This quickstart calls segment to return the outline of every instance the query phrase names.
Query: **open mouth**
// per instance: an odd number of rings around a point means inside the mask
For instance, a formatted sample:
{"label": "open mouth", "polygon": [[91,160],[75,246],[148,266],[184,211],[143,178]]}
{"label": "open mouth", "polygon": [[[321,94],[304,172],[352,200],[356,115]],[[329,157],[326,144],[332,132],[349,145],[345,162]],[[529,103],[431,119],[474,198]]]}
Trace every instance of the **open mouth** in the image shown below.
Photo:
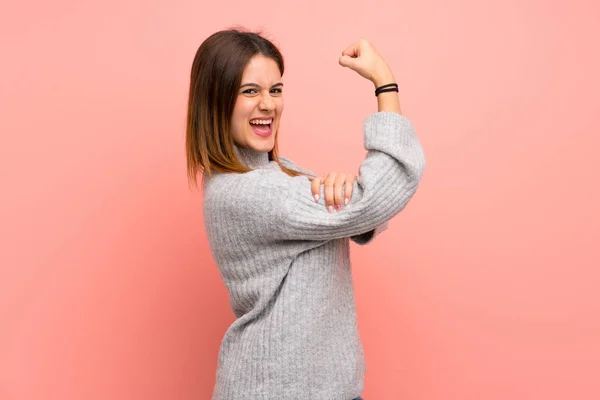
{"label": "open mouth", "polygon": [[273,120],[271,119],[256,119],[250,121],[250,126],[254,133],[258,135],[263,137],[267,137],[272,134],[272,130]]}

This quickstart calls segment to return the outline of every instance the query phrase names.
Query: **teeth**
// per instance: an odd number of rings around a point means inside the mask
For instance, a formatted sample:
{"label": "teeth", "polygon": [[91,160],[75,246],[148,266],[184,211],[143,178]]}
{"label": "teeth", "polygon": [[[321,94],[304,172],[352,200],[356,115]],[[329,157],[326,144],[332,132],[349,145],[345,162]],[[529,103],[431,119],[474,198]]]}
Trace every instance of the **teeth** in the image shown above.
{"label": "teeth", "polygon": [[252,124],[260,124],[265,125],[270,124],[272,123],[272,119],[268,120],[254,120],[249,122]]}

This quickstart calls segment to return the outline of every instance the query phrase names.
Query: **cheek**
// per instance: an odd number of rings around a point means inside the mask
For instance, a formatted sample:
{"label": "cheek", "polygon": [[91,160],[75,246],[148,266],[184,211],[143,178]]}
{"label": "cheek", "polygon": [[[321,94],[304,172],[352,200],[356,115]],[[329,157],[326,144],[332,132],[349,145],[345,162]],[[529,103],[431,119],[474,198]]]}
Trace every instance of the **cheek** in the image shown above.
{"label": "cheek", "polygon": [[243,119],[240,113],[236,109],[232,115],[231,122],[231,129],[233,137],[237,139],[241,139],[243,135],[244,130]]}
{"label": "cheek", "polygon": [[240,96],[237,100],[234,106],[233,113],[233,117],[239,119],[244,118],[248,118],[249,113],[252,109],[252,105],[250,99]]}
{"label": "cheek", "polygon": [[236,102],[232,115],[232,127],[237,128],[243,128],[249,117],[248,106],[247,102],[243,101],[243,99],[241,99]]}

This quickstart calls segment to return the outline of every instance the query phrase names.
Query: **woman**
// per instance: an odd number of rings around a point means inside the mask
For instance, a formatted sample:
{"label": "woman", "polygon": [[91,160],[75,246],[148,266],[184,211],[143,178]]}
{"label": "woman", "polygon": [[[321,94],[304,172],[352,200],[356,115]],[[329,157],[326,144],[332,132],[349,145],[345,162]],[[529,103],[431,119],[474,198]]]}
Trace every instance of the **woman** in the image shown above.
{"label": "woman", "polygon": [[[322,179],[277,154],[277,136],[283,108],[283,57],[273,44],[257,34],[232,30],[216,32],[202,43],[193,61],[189,96],[186,143],[189,179],[195,185],[197,173],[202,172],[204,193],[203,205],[205,225],[212,253],[229,293],[230,303],[236,319],[224,334],[219,354],[213,400],[272,399],[360,400],[365,370],[363,351],[357,327],[348,240],[361,244],[369,243],[385,226],[387,222],[402,210],[416,191],[425,163],[423,152],[410,121],[402,116],[394,76],[383,59],[367,41],[362,40],[345,49],[338,62],[373,82],[377,90],[378,112],[368,116],[364,122],[364,143],[368,153],[360,166],[358,180],[346,175],[329,174],[322,191]],[[334,213],[331,208],[334,204],[341,207]],[[349,199],[344,205],[342,195]]]}

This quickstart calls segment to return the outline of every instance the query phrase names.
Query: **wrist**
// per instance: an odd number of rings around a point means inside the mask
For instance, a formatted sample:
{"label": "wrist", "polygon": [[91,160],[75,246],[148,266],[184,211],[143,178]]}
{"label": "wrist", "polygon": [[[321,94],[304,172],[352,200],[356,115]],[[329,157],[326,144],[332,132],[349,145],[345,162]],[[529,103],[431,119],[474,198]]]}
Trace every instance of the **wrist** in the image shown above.
{"label": "wrist", "polygon": [[376,89],[381,86],[392,83],[397,83],[395,78],[393,74],[391,72],[387,73],[375,76],[371,79]]}

